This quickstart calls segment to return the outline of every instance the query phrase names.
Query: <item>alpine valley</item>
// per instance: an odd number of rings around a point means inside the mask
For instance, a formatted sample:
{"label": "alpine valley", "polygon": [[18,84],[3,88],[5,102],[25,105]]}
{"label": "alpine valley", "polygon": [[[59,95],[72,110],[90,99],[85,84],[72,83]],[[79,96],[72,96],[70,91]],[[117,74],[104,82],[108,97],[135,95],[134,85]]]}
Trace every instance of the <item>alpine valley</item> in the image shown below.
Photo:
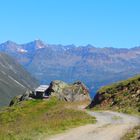
{"label": "alpine valley", "polygon": [[110,47],[102,48],[97,48],[91,45],[84,46],[66,45],[56,45],[46,44],[40,40],[36,40],[25,44],[18,44],[14,42],[10,41],[0,44],[0,51],[8,54],[13,57],[29,72],[37,79],[38,79],[41,84],[48,84],[54,80],[62,80],[66,82],[71,82],[79,80],[84,82],[89,88],[91,92],[92,97],[100,87],[121,80],[126,79],[130,77],[140,73],[140,47],[135,47],[130,49],[118,48],[108,48]]}

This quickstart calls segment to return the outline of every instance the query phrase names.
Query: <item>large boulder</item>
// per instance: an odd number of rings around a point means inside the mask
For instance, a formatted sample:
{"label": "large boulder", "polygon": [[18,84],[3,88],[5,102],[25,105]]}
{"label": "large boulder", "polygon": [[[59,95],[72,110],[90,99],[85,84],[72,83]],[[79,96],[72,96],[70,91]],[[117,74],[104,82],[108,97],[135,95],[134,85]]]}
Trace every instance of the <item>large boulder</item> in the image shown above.
{"label": "large boulder", "polygon": [[54,82],[53,80],[50,84],[50,86],[48,90],[49,94],[49,95],[58,97],[61,100],[70,101],[68,102],[79,101],[90,100],[89,92],[87,87],[81,82],[79,81],[72,84],[68,84],[62,81],[56,80]]}
{"label": "large boulder", "polygon": [[34,93],[32,91],[28,90],[24,93],[24,94],[16,96],[12,99],[9,105],[10,106],[16,105],[22,101],[29,100],[33,99],[34,97]]}
{"label": "large boulder", "polygon": [[20,99],[22,95],[17,95],[19,96],[15,96],[10,102],[9,106],[17,105],[20,101]]}

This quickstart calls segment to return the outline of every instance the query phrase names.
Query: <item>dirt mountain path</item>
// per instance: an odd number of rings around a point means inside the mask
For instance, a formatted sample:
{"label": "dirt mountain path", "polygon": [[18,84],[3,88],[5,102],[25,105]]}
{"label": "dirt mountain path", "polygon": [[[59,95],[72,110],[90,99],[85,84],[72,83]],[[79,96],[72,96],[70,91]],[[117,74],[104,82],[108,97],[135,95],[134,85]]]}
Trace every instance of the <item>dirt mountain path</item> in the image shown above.
{"label": "dirt mountain path", "polygon": [[95,116],[97,120],[97,123],[95,124],[91,124],[87,125],[72,129],[64,133],[56,135],[48,139],[49,140],[120,140],[121,137],[130,129],[131,129],[139,123],[140,123],[140,122],[139,118],[121,113],[114,112],[110,111],[107,111],[97,112],[88,111],[86,112],[92,116]]}

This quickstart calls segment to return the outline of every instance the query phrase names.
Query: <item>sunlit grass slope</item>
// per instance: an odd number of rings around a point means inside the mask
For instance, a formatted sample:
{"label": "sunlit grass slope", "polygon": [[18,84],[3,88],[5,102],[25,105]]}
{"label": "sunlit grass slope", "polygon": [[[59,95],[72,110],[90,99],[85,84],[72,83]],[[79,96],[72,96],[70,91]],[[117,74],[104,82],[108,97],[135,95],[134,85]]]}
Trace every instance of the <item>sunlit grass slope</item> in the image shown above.
{"label": "sunlit grass slope", "polygon": [[75,106],[72,104],[68,103],[60,101],[59,102],[56,98],[52,98],[44,101],[40,100],[33,100],[24,102],[16,106],[10,107],[3,109],[0,113],[0,140],[19,140],[41,139],[45,136],[46,137],[47,137],[54,134],[62,132],[67,129],[70,128],[90,123],[94,123],[95,122],[95,118],[90,116],[84,112],[75,109],[71,109]]}

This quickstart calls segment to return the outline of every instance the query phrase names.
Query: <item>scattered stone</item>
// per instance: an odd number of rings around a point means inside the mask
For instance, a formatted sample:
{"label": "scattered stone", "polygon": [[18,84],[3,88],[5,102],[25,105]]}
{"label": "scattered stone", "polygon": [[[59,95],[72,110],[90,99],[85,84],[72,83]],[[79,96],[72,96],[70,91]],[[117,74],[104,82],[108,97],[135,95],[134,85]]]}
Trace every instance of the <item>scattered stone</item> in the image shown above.
{"label": "scattered stone", "polygon": [[[35,90],[34,92],[29,90],[28,90],[22,95],[21,95],[14,97],[12,101],[11,101],[9,106],[15,105],[19,103],[20,102],[28,100],[37,99],[47,99],[51,96],[55,96],[60,100],[71,102],[76,101],[83,101],[90,100],[89,91],[88,89],[82,82],[78,81],[72,84],[68,84],[62,81],[56,80],[54,81],[52,81],[49,86],[47,90],[46,92],[45,90],[44,96],[41,96],[44,98],[37,98],[39,97],[35,94]],[[45,98],[46,97],[48,98]]]}
{"label": "scattered stone", "polygon": [[19,95],[14,97],[11,101],[9,105],[10,106],[16,105],[22,101],[29,100],[35,99],[34,98],[34,93],[32,91],[28,90],[22,95]]}
{"label": "scattered stone", "polygon": [[19,96],[15,96],[11,101],[9,105],[10,106],[12,106],[18,104],[20,101],[20,99],[22,95],[17,95]]}

